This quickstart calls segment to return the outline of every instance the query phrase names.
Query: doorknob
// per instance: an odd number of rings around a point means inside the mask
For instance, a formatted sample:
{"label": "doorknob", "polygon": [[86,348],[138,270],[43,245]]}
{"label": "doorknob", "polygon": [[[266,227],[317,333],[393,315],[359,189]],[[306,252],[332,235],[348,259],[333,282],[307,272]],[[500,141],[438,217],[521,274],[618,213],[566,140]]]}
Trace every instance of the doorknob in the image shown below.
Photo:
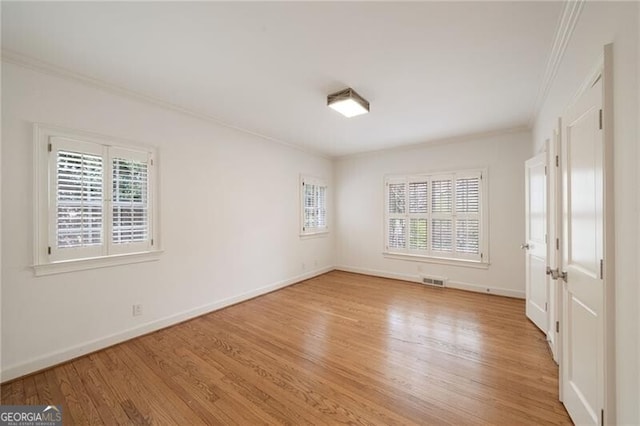
{"label": "doorknob", "polygon": [[546,271],[547,275],[550,275],[552,280],[558,280],[560,279],[567,283],[568,280],[568,276],[567,272],[563,271],[561,271],[558,269],[551,269],[551,268],[547,266]]}
{"label": "doorknob", "polygon": [[525,244],[521,244],[520,248],[524,250],[526,250],[530,249],[530,245],[527,243],[523,243]]}

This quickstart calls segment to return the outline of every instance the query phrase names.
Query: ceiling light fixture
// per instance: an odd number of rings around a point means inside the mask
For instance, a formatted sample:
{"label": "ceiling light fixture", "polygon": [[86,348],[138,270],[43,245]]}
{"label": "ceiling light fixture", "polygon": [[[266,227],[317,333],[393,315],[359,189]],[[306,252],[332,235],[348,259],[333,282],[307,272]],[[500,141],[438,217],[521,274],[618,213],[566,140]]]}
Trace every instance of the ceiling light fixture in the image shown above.
{"label": "ceiling light fixture", "polygon": [[369,111],[369,102],[350,88],[348,88],[327,96],[327,105],[342,114],[348,118],[368,113]]}

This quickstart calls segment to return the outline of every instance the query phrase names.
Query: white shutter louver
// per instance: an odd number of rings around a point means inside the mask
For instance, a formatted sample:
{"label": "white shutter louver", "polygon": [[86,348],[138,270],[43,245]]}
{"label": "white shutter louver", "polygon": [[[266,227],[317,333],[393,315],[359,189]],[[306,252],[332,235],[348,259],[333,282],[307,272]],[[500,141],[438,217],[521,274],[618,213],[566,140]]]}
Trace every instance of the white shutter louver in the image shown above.
{"label": "white shutter louver", "polygon": [[423,251],[428,249],[427,229],[428,223],[428,219],[416,218],[410,218],[409,241],[409,248],[413,250],[423,250]]}
{"label": "white shutter louver", "polygon": [[406,220],[398,218],[390,218],[388,226],[388,243],[390,248],[403,249],[406,247]]}
{"label": "white shutter louver", "polygon": [[304,222],[303,226],[305,231],[306,230],[314,228],[316,223],[316,210],[315,206],[316,202],[316,186],[311,184],[306,183],[302,186],[304,186]]}
{"label": "white shutter louver", "polygon": [[448,213],[452,211],[452,204],[453,200],[452,193],[452,184],[451,179],[438,180],[434,179],[432,182],[432,213]]}
{"label": "white shutter louver", "polygon": [[149,238],[148,179],[148,164],[144,162],[117,157],[112,159],[113,202],[112,207],[112,244],[121,244],[143,242]]}
{"label": "white shutter louver", "polygon": [[327,228],[326,193],[326,187],[322,186],[318,186],[317,191],[317,228]]}
{"label": "white shutter louver", "polygon": [[480,202],[479,194],[480,186],[479,178],[474,177],[472,178],[462,178],[456,179],[456,211],[459,213],[475,213],[479,212]]}
{"label": "white shutter louver", "polygon": [[56,158],[56,246],[61,249],[94,246],[100,246],[103,242],[103,160],[101,156],[62,150],[58,150]]}
{"label": "white shutter louver", "polygon": [[393,183],[388,185],[388,212],[392,214],[405,214],[406,183]]}
{"label": "white shutter louver", "polygon": [[428,213],[428,182],[413,182],[409,183],[409,213]]}
{"label": "white shutter louver", "polygon": [[456,222],[456,251],[462,253],[475,254],[479,254],[479,220],[475,219],[458,219]]}
{"label": "white shutter louver", "polygon": [[432,219],[432,228],[431,232],[432,238],[432,250],[442,252],[452,252],[452,219]]}
{"label": "white shutter louver", "polygon": [[479,218],[480,208],[480,180],[479,176],[460,178],[456,179],[456,210],[457,214],[456,227],[456,252],[475,255],[480,254],[480,222]]}
{"label": "white shutter louver", "polygon": [[427,180],[418,182],[412,182],[408,183],[409,189],[409,249],[416,251],[426,251],[428,248],[428,190],[429,184]]}
{"label": "white shutter louver", "polygon": [[452,178],[433,178],[431,182],[431,211],[432,215],[431,228],[431,249],[436,252],[453,252],[453,222],[451,216],[453,209],[453,191]]}

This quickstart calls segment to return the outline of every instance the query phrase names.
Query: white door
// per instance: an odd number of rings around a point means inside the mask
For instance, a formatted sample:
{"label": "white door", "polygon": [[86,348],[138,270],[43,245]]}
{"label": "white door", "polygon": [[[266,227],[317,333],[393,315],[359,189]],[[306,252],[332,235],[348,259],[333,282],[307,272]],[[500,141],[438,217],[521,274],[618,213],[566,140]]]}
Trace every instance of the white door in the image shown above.
{"label": "white door", "polygon": [[563,284],[562,333],[562,350],[561,365],[563,401],[573,421],[577,424],[600,424],[604,400],[603,288],[602,271],[603,246],[603,133],[601,129],[602,81],[598,78],[594,84],[584,92],[563,118],[562,153],[561,157],[562,167],[563,238],[562,269],[567,275]]}
{"label": "white door", "polygon": [[526,216],[525,223],[526,228],[525,233],[526,240],[522,247],[525,251],[526,291],[526,316],[546,334],[548,329],[548,287],[546,271],[547,259],[546,234],[547,230],[546,191],[546,154],[543,153],[526,161],[525,166],[525,212]]}

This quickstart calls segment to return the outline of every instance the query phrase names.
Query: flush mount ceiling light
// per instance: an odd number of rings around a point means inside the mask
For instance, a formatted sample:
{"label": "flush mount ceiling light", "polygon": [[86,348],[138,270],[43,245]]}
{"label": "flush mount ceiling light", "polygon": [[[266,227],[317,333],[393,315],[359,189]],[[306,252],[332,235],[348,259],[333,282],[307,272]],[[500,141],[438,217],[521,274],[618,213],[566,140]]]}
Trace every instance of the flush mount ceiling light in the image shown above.
{"label": "flush mount ceiling light", "polygon": [[368,113],[369,111],[369,102],[359,95],[351,88],[347,88],[338,92],[328,95],[327,102],[328,106],[342,114],[348,118]]}

